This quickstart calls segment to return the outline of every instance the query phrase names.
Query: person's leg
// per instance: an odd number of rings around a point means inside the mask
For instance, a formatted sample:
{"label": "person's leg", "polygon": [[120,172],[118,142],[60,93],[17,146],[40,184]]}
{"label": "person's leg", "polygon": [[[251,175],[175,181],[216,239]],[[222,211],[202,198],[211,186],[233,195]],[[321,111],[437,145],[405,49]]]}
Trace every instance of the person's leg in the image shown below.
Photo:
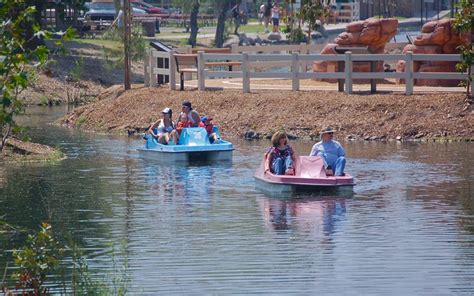
{"label": "person's leg", "polygon": [[175,144],[175,146],[178,142],[178,132],[177,134],[176,130],[174,130],[170,133],[170,137],[171,139],[169,143],[171,144]]}
{"label": "person's leg", "polygon": [[168,133],[162,133],[164,134],[159,134],[158,137],[158,142],[164,145],[167,145],[169,140],[169,138]]}
{"label": "person's leg", "polygon": [[234,35],[238,35],[239,22],[238,18],[234,18],[234,27],[235,25]]}
{"label": "person's leg", "polygon": [[280,175],[284,174],[285,170],[284,171],[284,166],[283,159],[279,158],[277,158],[273,160],[272,165],[272,170],[275,175]]}
{"label": "person's leg", "polygon": [[342,156],[338,158],[335,163],[335,176],[343,176],[344,174],[344,172],[346,161],[345,157]]}
{"label": "person's leg", "polygon": [[293,160],[292,160],[291,156],[287,156],[285,159],[285,173],[292,175],[294,174]]}

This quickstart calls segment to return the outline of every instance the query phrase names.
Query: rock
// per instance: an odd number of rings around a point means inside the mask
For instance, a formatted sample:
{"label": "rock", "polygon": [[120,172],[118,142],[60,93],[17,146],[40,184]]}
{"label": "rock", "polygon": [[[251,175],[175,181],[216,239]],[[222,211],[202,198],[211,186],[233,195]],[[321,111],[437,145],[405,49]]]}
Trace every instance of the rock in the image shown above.
{"label": "rock", "polygon": [[[367,47],[369,52],[375,54],[384,54],[385,44],[390,41],[397,32],[398,20],[394,18],[385,18],[383,19],[370,19],[349,23],[346,27],[346,31],[338,35],[338,37],[334,39],[334,43],[329,43],[321,50],[321,54],[337,54],[336,47]],[[337,61],[316,61],[313,65],[313,72],[334,72],[337,66]],[[369,62],[359,62],[353,64],[353,72],[370,72],[371,66]],[[376,65],[379,72],[383,70],[383,62],[377,62]]]}
{"label": "rock", "polygon": [[287,135],[288,139],[293,140],[297,139],[299,137],[293,134],[288,133]]}
{"label": "rock", "polygon": [[397,136],[396,139],[397,141],[401,141],[402,139],[402,137],[401,136]]}
{"label": "rock", "polygon": [[267,40],[274,41],[280,41],[282,38],[281,34],[278,32],[270,32],[267,37],[269,39]]}
{"label": "rock", "polygon": [[[450,18],[446,18],[435,21],[430,21],[424,24],[419,35],[413,40],[413,44],[409,44],[405,46],[402,53],[404,54],[409,51],[415,54],[454,54],[459,53],[458,46],[469,44],[471,38],[469,33],[464,33],[457,31],[454,25],[455,19]],[[417,72],[456,72],[456,62],[444,61],[440,62],[426,61],[414,61],[413,68]],[[439,79],[437,80],[426,79],[415,79],[415,85],[436,86],[457,86],[460,82],[456,80]],[[397,72],[405,72],[405,61],[399,61],[397,64]]]}
{"label": "rock", "polygon": [[423,133],[419,133],[415,135],[414,138],[417,139],[421,138],[426,135]]}
{"label": "rock", "polygon": [[244,134],[244,138],[247,140],[253,140],[255,138],[256,134],[257,133],[253,130],[249,130]]}
{"label": "rock", "polygon": [[369,140],[374,141],[374,140],[378,140],[380,138],[376,136],[373,136],[369,138]]}
{"label": "rock", "polygon": [[128,129],[127,132],[128,136],[130,136],[134,135],[137,131],[134,129]]}

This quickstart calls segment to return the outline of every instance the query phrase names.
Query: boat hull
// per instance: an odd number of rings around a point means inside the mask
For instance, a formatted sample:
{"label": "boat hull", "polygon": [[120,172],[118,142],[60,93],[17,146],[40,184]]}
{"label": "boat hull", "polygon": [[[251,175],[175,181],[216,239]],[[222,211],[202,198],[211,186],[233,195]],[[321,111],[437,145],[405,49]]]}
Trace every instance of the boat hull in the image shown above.
{"label": "boat hull", "polygon": [[210,143],[205,129],[201,128],[187,128],[182,131],[179,143],[178,145],[164,145],[159,143],[153,138],[149,136],[146,139],[145,147],[137,149],[140,153],[155,160],[158,160],[164,162],[179,162],[222,161],[231,161],[234,148],[231,142],[219,140],[219,143],[213,144]]}
{"label": "boat hull", "polygon": [[141,154],[147,157],[164,162],[185,162],[218,161],[231,161],[233,152],[232,150],[222,151],[198,151],[178,152],[174,152],[162,151],[151,149],[137,149]]}
{"label": "boat hull", "polygon": [[256,184],[256,188],[269,193],[278,194],[293,194],[299,192],[311,193],[321,195],[353,195],[354,178],[348,174],[344,176],[328,176],[325,171],[323,162],[321,157],[299,156],[294,165],[295,171],[295,175],[275,175],[268,171],[265,171],[265,157],[262,161],[260,166],[257,170],[255,176]]}

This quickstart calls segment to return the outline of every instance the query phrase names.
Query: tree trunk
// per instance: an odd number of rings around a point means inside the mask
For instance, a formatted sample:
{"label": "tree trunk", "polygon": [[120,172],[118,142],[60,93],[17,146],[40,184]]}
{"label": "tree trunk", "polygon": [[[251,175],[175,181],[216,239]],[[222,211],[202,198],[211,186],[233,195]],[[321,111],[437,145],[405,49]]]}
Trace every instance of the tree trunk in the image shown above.
{"label": "tree trunk", "polygon": [[199,5],[199,0],[194,0],[191,14],[190,18],[190,22],[191,32],[189,39],[188,44],[195,48],[196,45],[197,36],[198,30],[198,24],[197,19],[199,11],[200,3]]}
{"label": "tree trunk", "polygon": [[215,36],[215,45],[218,49],[222,47],[224,42],[225,24],[227,12],[229,10],[230,6],[230,1],[228,0],[223,0],[223,1],[219,3],[220,8],[218,18]]}
{"label": "tree trunk", "polygon": [[131,9],[130,0],[125,0],[123,5],[124,27],[124,89],[127,90],[131,89],[131,63],[130,50],[131,28]]}

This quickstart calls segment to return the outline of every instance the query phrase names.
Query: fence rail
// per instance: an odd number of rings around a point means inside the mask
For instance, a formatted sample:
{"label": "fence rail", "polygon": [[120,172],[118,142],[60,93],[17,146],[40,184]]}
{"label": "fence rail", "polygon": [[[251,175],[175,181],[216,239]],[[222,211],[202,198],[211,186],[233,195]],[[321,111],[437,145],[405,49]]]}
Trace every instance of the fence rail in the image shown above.
{"label": "fence rail", "polygon": [[[197,55],[198,64],[196,65],[199,90],[204,91],[206,87],[206,80],[216,78],[242,78],[242,92],[250,92],[250,78],[282,78],[292,80],[292,90],[300,90],[300,79],[337,79],[340,83],[339,90],[348,93],[352,93],[354,79],[371,79],[371,92],[376,90],[376,79],[396,78],[405,81],[405,95],[413,95],[414,79],[449,80],[461,80],[467,78],[467,73],[445,72],[413,72],[413,63],[417,61],[449,61],[453,62],[460,61],[460,55],[454,54],[433,55],[429,54],[414,54],[410,52],[403,54],[353,54],[347,51],[345,54],[329,55],[313,54],[294,52],[290,54],[234,53],[229,54],[207,53],[200,51]],[[159,53],[155,51],[150,51],[145,70],[145,85],[156,85],[156,74],[169,73],[170,89],[176,89],[176,70],[175,60],[171,57],[174,52],[168,53]],[[368,72],[353,72],[353,62],[371,62],[400,61],[405,61],[405,72],[382,72],[378,71]],[[340,72],[316,72],[308,71],[307,65],[316,61],[332,61],[340,63],[343,67]],[[218,69],[209,68],[205,67],[206,63],[215,61],[236,61],[241,62],[241,66],[230,70],[225,67]],[[156,61],[156,57],[169,58],[169,69],[156,70]],[[288,69],[280,72],[261,71],[263,65],[270,67],[284,67]],[[473,84],[471,84],[471,92],[473,88]],[[295,46],[293,50],[297,51]]]}

